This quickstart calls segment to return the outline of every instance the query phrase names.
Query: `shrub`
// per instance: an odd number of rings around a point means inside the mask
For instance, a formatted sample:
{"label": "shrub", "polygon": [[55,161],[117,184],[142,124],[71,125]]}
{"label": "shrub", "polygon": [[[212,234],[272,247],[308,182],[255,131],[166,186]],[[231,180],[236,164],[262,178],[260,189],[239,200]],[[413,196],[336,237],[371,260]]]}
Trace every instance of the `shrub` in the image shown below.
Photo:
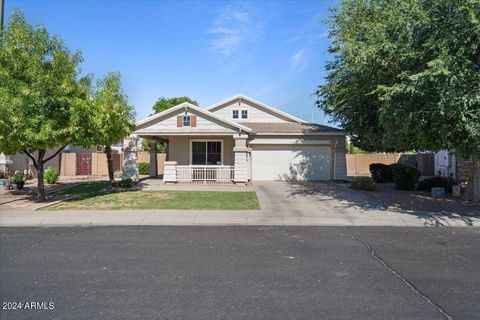
{"label": "shrub", "polygon": [[140,175],[148,175],[149,173],[150,167],[149,163],[141,162],[142,163],[138,163],[138,170]]}
{"label": "shrub", "polygon": [[436,176],[434,177],[428,178],[423,180],[418,183],[418,189],[430,192],[433,187],[441,187],[445,188],[445,192],[447,193],[451,193],[452,192],[452,188],[455,184],[455,180],[450,177]]}
{"label": "shrub", "polygon": [[117,186],[121,188],[129,188],[133,187],[134,184],[132,179],[128,178],[130,179],[125,179],[118,182],[117,181]]}
{"label": "shrub", "polygon": [[54,168],[48,168],[44,173],[44,177],[48,184],[53,184],[57,183],[59,176],[59,172]]}
{"label": "shrub", "polygon": [[25,176],[22,174],[18,172],[17,172],[10,176],[9,181],[12,184],[23,184],[25,181]]}
{"label": "shrub", "polygon": [[420,172],[414,167],[410,165],[402,163],[398,163],[393,165],[392,166],[392,170],[393,178],[395,185],[395,189],[400,190],[414,190],[420,176]]}
{"label": "shrub", "polygon": [[369,167],[370,172],[372,177],[374,181],[379,183],[392,182],[393,180],[392,171],[392,167],[389,165],[384,164],[380,163],[371,163]]}
{"label": "shrub", "polygon": [[358,190],[368,190],[370,191],[375,190],[375,184],[374,180],[370,177],[356,177],[358,178],[354,178],[351,185],[352,188]]}

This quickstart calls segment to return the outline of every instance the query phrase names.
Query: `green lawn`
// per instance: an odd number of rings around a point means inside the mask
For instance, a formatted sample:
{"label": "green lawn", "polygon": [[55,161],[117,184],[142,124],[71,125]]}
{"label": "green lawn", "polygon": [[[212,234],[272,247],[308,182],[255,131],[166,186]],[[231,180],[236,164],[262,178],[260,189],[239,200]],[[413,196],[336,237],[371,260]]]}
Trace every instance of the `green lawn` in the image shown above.
{"label": "green lawn", "polygon": [[[258,201],[254,192],[219,192],[197,191],[133,191],[106,193],[95,193],[91,190],[101,190],[100,185],[89,186],[87,187],[82,185],[83,189],[73,190],[77,194],[86,193],[79,198],[67,200],[44,208],[44,210],[57,210],[80,209],[88,210],[129,209],[173,209],[196,210],[251,210],[260,209]],[[62,190],[66,192],[70,189],[70,195],[73,188]]]}
{"label": "green lawn", "polygon": [[110,185],[109,181],[92,181],[90,182],[83,182],[72,187],[66,188],[55,192],[54,194],[59,195],[68,195],[87,194],[99,192],[101,190],[109,186],[111,186]]}

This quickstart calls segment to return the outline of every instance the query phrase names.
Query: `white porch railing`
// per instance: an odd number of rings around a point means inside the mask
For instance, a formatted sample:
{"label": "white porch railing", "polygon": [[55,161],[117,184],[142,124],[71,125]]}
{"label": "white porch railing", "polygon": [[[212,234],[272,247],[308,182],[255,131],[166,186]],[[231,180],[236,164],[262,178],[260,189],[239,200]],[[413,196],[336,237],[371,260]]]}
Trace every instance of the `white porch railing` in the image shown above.
{"label": "white porch railing", "polygon": [[206,183],[210,182],[219,183],[229,183],[233,182],[234,178],[234,166],[218,165],[176,165],[176,178],[178,182],[185,182],[189,183],[200,182]]}

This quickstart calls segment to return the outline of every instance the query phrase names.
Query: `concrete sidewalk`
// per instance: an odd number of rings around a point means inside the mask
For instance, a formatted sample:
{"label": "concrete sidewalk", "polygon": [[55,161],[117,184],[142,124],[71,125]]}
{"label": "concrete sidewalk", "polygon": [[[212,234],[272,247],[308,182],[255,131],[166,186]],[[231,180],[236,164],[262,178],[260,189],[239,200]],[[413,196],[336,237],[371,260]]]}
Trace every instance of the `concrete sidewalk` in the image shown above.
{"label": "concrete sidewalk", "polygon": [[440,226],[453,227],[480,227],[480,217],[448,216],[440,216],[433,213],[428,213],[412,215],[396,212],[380,211],[337,213],[338,214],[313,212],[297,216],[277,214],[265,210],[243,211],[206,211],[180,210],[176,211],[170,210],[103,210],[37,211],[27,211],[17,210],[0,212],[0,227],[64,226],[122,226],[161,225],[165,226],[182,225],[254,226],[265,225],[294,226],[383,226],[414,227],[436,227]]}

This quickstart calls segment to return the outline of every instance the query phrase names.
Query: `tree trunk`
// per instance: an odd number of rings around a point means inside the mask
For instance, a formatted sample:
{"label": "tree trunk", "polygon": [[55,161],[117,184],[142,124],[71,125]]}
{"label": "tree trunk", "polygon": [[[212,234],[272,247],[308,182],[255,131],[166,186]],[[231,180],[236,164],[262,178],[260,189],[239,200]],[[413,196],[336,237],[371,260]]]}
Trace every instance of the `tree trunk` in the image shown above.
{"label": "tree trunk", "polygon": [[105,151],[107,160],[107,164],[108,170],[109,180],[112,186],[115,186],[114,173],[113,166],[112,151],[111,146],[105,146]]}
{"label": "tree trunk", "polygon": [[480,158],[473,158],[472,161],[472,165],[469,179],[467,189],[462,199],[466,201],[471,201],[480,202]]}
{"label": "tree trunk", "polygon": [[36,160],[32,150],[27,149],[23,149],[23,151],[32,161],[34,166],[37,171],[37,191],[40,201],[45,201],[46,199],[44,185],[44,164],[58,155],[66,146],[63,146],[57,150],[54,154],[45,159],[46,149],[38,150],[38,157]]}
{"label": "tree trunk", "polygon": [[45,201],[46,199],[44,183],[44,158],[46,151],[47,150],[39,150],[38,152],[37,165],[37,190],[38,196],[40,201]]}

